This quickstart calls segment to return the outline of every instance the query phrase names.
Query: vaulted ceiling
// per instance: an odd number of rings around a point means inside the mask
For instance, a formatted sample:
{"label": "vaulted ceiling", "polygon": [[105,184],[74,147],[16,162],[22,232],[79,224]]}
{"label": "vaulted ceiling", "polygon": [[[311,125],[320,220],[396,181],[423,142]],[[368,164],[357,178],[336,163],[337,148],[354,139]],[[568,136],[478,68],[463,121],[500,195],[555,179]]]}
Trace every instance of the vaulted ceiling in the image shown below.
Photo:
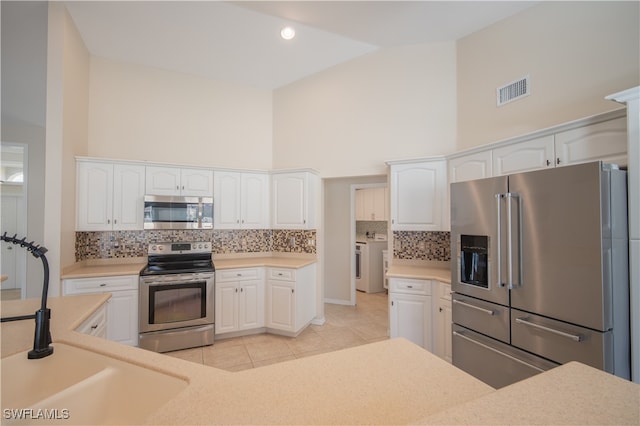
{"label": "vaulted ceiling", "polygon": [[[150,1],[68,1],[66,6],[91,54],[100,57],[196,75],[266,89],[273,89],[378,49],[406,45],[456,40],[521,11],[536,3],[532,1]],[[280,38],[280,29],[288,24],[296,29],[296,38],[287,41]]]}

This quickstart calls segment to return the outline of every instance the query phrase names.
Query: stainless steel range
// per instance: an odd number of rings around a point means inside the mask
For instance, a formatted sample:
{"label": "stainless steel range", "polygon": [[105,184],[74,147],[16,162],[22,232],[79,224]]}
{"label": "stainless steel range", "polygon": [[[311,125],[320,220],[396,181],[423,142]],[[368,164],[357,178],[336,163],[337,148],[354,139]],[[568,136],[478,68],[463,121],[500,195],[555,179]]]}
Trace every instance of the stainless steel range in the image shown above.
{"label": "stainless steel range", "polygon": [[214,344],[214,285],[215,269],[211,256],[211,242],[182,242],[180,243],[162,243],[150,244],[148,250],[148,266],[141,272],[139,303],[139,347],[158,352],[164,352]]}

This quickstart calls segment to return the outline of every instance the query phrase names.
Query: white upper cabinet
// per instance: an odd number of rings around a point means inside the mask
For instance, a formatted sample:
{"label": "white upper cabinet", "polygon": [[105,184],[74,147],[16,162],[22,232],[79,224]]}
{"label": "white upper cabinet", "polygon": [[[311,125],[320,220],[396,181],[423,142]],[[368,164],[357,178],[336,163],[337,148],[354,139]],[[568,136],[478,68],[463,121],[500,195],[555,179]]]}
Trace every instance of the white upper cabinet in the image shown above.
{"label": "white upper cabinet", "polygon": [[599,160],[620,165],[627,165],[627,142],[626,121],[625,116],[617,119],[603,122],[558,133],[555,136],[555,144],[556,164],[561,166]]}
{"label": "white upper cabinet", "polygon": [[554,167],[554,135],[547,136],[513,144],[494,149],[492,150],[493,162],[493,175],[498,176],[550,167]]}
{"label": "white upper cabinet", "polygon": [[388,220],[388,199],[387,194],[388,192],[386,187],[375,187],[373,188],[365,188],[356,190],[356,220],[361,221],[384,221]]}
{"label": "white upper cabinet", "polygon": [[269,218],[269,175],[262,173],[244,173],[238,172],[216,171],[214,175],[214,228],[219,229],[269,229]]}
{"label": "white upper cabinet", "polygon": [[77,198],[76,231],[139,230],[143,229],[143,202],[145,187],[145,167],[141,165],[86,161],[77,161]]}
{"label": "white upper cabinet", "polygon": [[625,166],[627,162],[626,123],[625,117],[618,118],[554,133],[542,137],[504,145],[491,150],[493,159],[493,175],[495,176],[581,163],[598,160]]}
{"label": "white upper cabinet", "polygon": [[484,151],[475,153],[453,158],[448,161],[449,175],[449,183],[473,180],[482,178],[491,177],[493,172],[492,163],[492,155],[491,151]]}
{"label": "white upper cabinet", "polygon": [[271,177],[272,181],[272,227],[275,229],[311,229],[315,228],[316,212],[318,184],[318,177],[311,172],[283,172],[273,173]]}
{"label": "white upper cabinet", "polygon": [[146,166],[146,194],[150,195],[185,196],[196,196],[211,197],[213,194],[213,171],[206,169],[180,168],[176,167]]}
{"label": "white upper cabinet", "polygon": [[446,195],[446,160],[440,159],[409,163],[391,164],[390,186],[392,231],[440,231],[446,226],[443,222],[443,213]]}

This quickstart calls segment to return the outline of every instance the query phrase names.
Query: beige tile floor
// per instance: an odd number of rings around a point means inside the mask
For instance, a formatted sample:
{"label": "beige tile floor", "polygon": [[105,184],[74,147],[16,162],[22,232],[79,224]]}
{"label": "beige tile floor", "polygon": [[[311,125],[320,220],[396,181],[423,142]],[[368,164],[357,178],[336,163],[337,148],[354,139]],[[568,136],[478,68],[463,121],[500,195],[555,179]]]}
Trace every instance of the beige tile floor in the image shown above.
{"label": "beige tile floor", "polygon": [[276,363],[387,339],[389,327],[387,297],[385,293],[368,294],[357,292],[357,306],[325,304],[325,324],[321,326],[311,325],[295,338],[269,334],[261,334],[225,339],[219,339],[211,346],[183,350],[166,353],[168,355],[230,371],[237,371],[264,366]]}

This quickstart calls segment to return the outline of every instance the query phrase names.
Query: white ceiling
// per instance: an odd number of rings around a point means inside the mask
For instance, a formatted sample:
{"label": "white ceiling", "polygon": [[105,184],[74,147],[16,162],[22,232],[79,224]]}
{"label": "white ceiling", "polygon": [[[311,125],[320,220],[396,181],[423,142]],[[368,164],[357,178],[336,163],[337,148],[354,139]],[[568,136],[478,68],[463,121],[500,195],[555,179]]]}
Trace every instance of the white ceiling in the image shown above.
{"label": "white ceiling", "polygon": [[[92,55],[267,89],[274,89],[330,67],[381,48],[432,42],[456,40],[525,9],[537,2],[531,1],[233,1],[68,1],[66,5],[87,47]],[[290,41],[281,40],[278,33],[285,24],[296,28],[296,37]]]}

